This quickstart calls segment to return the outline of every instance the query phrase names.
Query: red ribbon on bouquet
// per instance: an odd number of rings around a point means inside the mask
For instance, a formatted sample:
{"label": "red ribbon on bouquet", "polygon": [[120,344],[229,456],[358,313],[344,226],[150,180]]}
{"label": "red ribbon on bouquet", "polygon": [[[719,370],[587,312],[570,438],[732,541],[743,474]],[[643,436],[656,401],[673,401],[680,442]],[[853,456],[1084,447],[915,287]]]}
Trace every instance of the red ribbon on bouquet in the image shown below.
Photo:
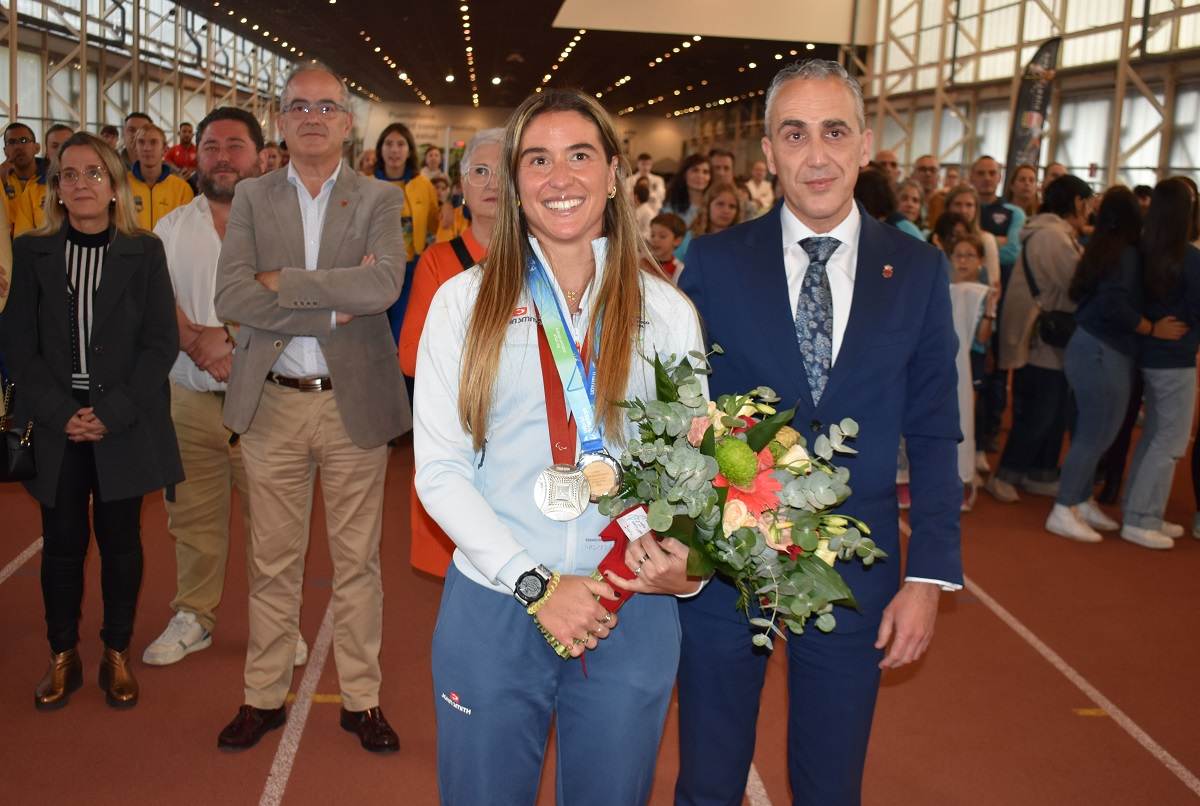
{"label": "red ribbon on bouquet", "polygon": [[[626,580],[633,580],[638,576],[625,564],[624,555],[631,539],[624,524],[637,519],[629,517],[639,510],[645,512],[645,505],[639,504],[624,511],[599,534],[602,540],[613,543],[612,547],[599,564],[596,572],[599,579],[604,580],[604,572],[609,571]],[[616,599],[599,598],[599,602],[610,612],[616,612],[634,593],[611,585],[616,595]],[[647,531],[642,533],[653,534]],[[640,517],[644,520],[644,514]]]}

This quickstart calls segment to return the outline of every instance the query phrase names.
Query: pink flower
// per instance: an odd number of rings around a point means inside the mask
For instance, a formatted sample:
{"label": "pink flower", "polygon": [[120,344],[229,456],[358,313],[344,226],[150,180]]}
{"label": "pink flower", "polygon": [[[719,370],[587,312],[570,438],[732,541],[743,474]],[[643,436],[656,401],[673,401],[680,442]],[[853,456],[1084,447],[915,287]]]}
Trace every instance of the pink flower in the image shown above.
{"label": "pink flower", "polygon": [[757,517],[767,510],[778,508],[778,495],[783,485],[773,476],[774,460],[768,448],[763,448],[758,454],[758,471],[752,484],[748,488],[731,484],[723,474],[718,473],[713,483],[715,487],[728,487],[727,501],[737,500],[743,502],[751,514]]}
{"label": "pink flower", "polygon": [[693,417],[687,437],[688,442],[694,447],[699,447],[703,440],[704,435],[709,427],[711,422],[710,417],[706,416]]}

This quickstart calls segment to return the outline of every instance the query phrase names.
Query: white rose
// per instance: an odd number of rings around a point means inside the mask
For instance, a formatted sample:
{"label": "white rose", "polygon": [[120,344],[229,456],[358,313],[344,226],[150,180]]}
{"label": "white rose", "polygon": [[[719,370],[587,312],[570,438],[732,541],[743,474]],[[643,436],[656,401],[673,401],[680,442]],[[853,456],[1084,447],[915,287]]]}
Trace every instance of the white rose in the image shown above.
{"label": "white rose", "polygon": [[747,506],[743,501],[735,499],[726,502],[723,512],[722,525],[724,535],[728,537],[738,529],[744,526],[752,527],[756,525],[754,517],[750,514]]}
{"label": "white rose", "polygon": [[802,472],[807,469],[803,466],[810,461],[810,457],[804,447],[797,443],[793,445],[782,454],[777,462],[777,466],[789,468],[794,472]]}

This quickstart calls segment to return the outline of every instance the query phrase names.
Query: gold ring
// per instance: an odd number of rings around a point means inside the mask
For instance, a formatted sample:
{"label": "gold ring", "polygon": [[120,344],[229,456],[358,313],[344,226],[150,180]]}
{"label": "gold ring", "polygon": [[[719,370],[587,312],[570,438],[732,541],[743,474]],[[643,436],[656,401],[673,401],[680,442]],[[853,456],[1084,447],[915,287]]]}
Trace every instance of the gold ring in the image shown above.
{"label": "gold ring", "polygon": [[573,646],[578,646],[586,644],[586,639],[582,639],[575,637],[572,642]]}
{"label": "gold ring", "polygon": [[641,561],[643,564],[648,561],[649,561],[650,558],[648,554],[644,554],[644,555]]}
{"label": "gold ring", "polygon": [[612,618],[612,612],[606,612],[605,616],[601,621],[602,624],[607,624],[611,622]]}
{"label": "gold ring", "polygon": [[636,568],[632,569],[635,576],[640,576],[640,573],[642,569],[642,565],[640,563]]}

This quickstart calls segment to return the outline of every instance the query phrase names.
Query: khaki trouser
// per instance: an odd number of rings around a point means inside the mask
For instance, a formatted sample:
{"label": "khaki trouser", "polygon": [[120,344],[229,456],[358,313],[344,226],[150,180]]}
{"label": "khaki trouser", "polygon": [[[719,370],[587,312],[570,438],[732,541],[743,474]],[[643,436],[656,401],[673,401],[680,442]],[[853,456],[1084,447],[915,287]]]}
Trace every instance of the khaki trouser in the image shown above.
{"label": "khaki trouser", "polygon": [[172,610],[192,612],[205,630],[214,630],[215,611],[222,598],[230,536],[231,492],[234,487],[238,489],[243,522],[247,528],[247,557],[249,553],[249,500],[239,447],[229,445],[230,432],[222,424],[223,393],[197,392],[171,383],[172,414],[186,480],[175,487],[175,502],[165,502],[169,530],[175,540],[177,568],[177,594],[171,605]]}
{"label": "khaki trouser", "polygon": [[334,652],[344,708],[356,712],[377,706],[381,675],[379,661],[382,627],[382,590],[379,555],[387,447],[361,449],[346,435],[333,392],[303,392],[266,383],[253,423],[240,442],[247,474],[254,525],[250,567],[249,636],[244,676],[246,704],[269,710],[283,705],[291,683],[297,638],[315,473],[320,468],[329,547],[333,565]]}

